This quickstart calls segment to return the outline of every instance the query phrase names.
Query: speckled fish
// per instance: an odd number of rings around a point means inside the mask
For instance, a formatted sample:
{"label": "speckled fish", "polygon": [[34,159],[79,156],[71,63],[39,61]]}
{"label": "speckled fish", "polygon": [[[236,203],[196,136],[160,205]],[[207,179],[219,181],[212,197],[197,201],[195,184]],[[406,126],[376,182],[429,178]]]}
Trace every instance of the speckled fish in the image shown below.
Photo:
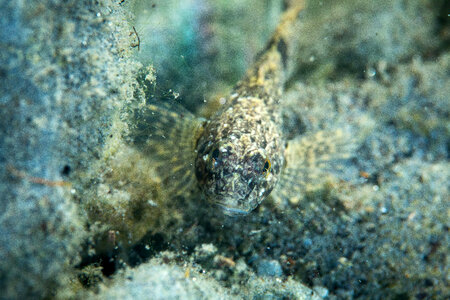
{"label": "speckled fish", "polygon": [[320,178],[321,170],[325,170],[327,162],[347,156],[341,151],[336,151],[344,142],[342,131],[320,132],[297,138],[287,142],[282,133],[280,106],[293,32],[293,27],[303,6],[303,1],[297,1],[283,15],[279,24],[263,52],[226,99],[225,105],[208,120],[201,119],[179,108],[158,103],[149,104],[135,114],[135,142],[143,144],[148,153],[159,161],[159,169],[166,186],[174,191],[182,191],[195,180],[198,186],[209,201],[220,206],[226,214],[244,214],[253,210],[279,185],[274,197],[295,197],[310,185],[314,185]]}

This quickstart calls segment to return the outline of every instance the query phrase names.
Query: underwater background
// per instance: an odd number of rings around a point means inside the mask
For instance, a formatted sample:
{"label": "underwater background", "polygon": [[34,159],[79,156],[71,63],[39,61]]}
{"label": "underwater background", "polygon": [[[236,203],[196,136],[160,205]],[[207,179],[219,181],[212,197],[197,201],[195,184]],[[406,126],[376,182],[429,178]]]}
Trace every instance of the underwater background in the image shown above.
{"label": "underwater background", "polygon": [[449,2],[444,0],[308,1],[298,23],[298,43],[281,104],[284,134],[289,138],[322,129],[333,129],[345,123],[363,135],[354,157],[347,163],[342,179],[330,178],[325,184],[302,193],[301,197],[278,202],[269,197],[255,211],[243,217],[229,217],[203,200],[193,185],[179,193],[167,188],[159,173],[161,168],[143,150],[132,146],[127,135],[136,123],[134,111],[141,110],[152,101],[173,101],[197,116],[208,118],[221,106],[221,98],[227,95],[264,47],[285,8],[283,0],[84,1],[0,1],[0,299],[87,299],[449,299],[449,245],[450,47]]}

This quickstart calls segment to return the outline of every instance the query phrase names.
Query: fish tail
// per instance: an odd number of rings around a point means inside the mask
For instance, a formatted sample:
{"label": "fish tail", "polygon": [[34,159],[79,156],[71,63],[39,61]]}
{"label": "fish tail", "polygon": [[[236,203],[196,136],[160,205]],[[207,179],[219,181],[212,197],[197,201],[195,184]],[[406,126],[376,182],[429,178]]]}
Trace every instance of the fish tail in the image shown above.
{"label": "fish tail", "polygon": [[295,0],[289,5],[286,11],[282,14],[281,19],[272,36],[263,51],[259,54],[257,59],[253,66],[248,71],[245,77],[238,85],[236,91],[245,93],[246,90],[250,90],[252,94],[274,96],[279,96],[283,86],[287,77],[289,66],[291,65],[290,58],[295,51],[294,46],[296,43],[296,38],[295,25],[297,22],[299,14],[304,7],[304,0]]}
{"label": "fish tail", "polygon": [[283,63],[283,67],[287,68],[290,49],[295,41],[295,33],[294,29],[300,13],[304,8],[306,2],[302,0],[295,0],[288,4],[286,11],[283,13],[280,21],[267,45],[266,49],[273,49],[272,51],[278,52],[280,56]]}

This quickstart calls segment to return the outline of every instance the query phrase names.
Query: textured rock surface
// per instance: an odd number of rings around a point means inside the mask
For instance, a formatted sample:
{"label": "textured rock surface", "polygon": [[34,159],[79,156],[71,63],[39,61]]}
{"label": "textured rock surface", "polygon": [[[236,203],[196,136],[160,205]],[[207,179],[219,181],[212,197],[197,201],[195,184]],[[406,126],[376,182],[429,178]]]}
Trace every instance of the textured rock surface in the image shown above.
{"label": "textured rock surface", "polygon": [[55,1],[0,1],[0,153],[0,200],[2,208],[0,214],[0,282],[1,298],[38,298],[55,295],[58,287],[67,283],[74,266],[79,260],[81,245],[86,235],[83,214],[71,199],[71,195],[78,193],[70,183],[76,174],[87,167],[98,154],[115,110],[115,102],[126,97],[126,89],[128,85],[127,68],[122,68],[118,51],[128,36],[121,42],[115,32],[123,30],[111,15],[112,9],[108,4],[100,5],[90,1],[67,1],[63,3]]}

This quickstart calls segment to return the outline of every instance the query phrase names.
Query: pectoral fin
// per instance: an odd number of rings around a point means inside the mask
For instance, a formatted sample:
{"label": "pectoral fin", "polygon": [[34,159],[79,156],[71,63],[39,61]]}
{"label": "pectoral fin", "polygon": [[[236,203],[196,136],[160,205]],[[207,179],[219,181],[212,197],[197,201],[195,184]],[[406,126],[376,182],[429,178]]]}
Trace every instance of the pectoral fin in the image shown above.
{"label": "pectoral fin", "polygon": [[280,181],[276,189],[272,194],[273,198],[280,203],[287,200],[291,203],[295,204],[302,200],[306,194],[322,188],[326,182],[334,181],[342,177],[349,159],[353,156],[356,149],[356,143],[349,132],[342,129],[331,131],[321,131],[294,139],[288,143],[285,153],[285,158],[286,164],[281,176]]}
{"label": "pectoral fin", "polygon": [[195,160],[195,148],[197,140],[203,129],[204,120],[196,117],[191,113],[179,105],[163,103],[152,104],[145,105],[145,106],[132,112],[129,124],[129,138],[130,142],[154,162],[155,169],[160,176],[162,182],[172,195],[177,195],[182,193],[188,188],[192,188],[195,184],[194,164]]}

